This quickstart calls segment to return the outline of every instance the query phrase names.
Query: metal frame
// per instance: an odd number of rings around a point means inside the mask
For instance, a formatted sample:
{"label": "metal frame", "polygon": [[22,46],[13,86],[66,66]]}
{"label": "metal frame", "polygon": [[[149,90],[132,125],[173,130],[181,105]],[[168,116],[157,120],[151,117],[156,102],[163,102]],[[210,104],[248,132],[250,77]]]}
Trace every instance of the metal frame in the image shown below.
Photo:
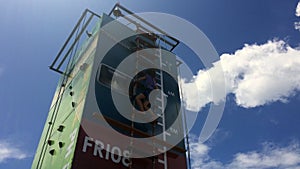
{"label": "metal frame", "polygon": [[[62,70],[61,71],[61,67],[65,62],[71,52],[75,46],[78,42],[82,34],[93,18],[95,16],[99,18],[101,18],[101,16],[93,12],[88,9],[85,9],[85,10],[75,26],[65,42],[60,50],[52,63],[49,67],[52,70],[61,74],[65,74],[67,73]],[[90,15],[88,19],[84,24],[81,29],[79,33],[77,35],[75,34],[76,30],[80,28],[80,26],[83,22],[85,17],[87,17],[90,13]],[[75,37],[75,39],[69,48],[70,49],[66,49],[67,45],[72,42],[70,42],[73,37]],[[65,50],[69,50],[64,55],[63,57],[62,55]]]}
{"label": "metal frame", "polygon": [[[63,71],[65,70],[61,70],[62,65],[63,65],[68,57],[70,57],[69,55],[72,51],[78,42],[84,31],[89,24],[93,18],[95,16],[99,18],[101,18],[101,16],[88,9],[85,9],[85,10],[75,26],[65,42],[52,63],[49,67],[52,70],[61,74],[66,74],[68,73]],[[168,49],[171,51],[179,44],[179,40],[169,35],[165,32],[142,18],[138,16],[118,3],[116,3],[110,12],[109,15],[110,16],[116,8],[121,10],[125,12],[127,14],[132,16],[136,19],[134,20],[122,14],[122,18],[123,17],[131,23],[132,23],[146,31],[147,33],[151,33],[158,39],[163,42],[167,44],[172,48]],[[88,19],[84,24],[78,34],[76,32],[80,27],[80,25],[84,22],[84,18],[88,16],[89,15],[90,15]],[[147,28],[142,25],[145,25],[152,29],[152,31]],[[69,43],[72,43],[70,47],[68,49],[67,47]],[[160,34],[155,34],[152,32],[156,31]],[[73,42],[71,42],[71,38],[75,38]],[[64,54],[63,53],[64,51],[68,51]]]}
{"label": "metal frame", "polygon": [[[161,40],[167,44],[171,46],[170,52],[171,51],[179,44],[179,40],[169,35],[165,32],[159,28],[150,23],[139,16],[135,14],[118,3],[116,3],[111,11],[110,11],[109,15],[110,17],[114,10],[122,10],[127,14],[134,17],[137,21],[134,20],[130,18],[123,14],[121,14],[122,17],[132,23],[139,27],[140,27],[149,33],[153,33],[154,32],[146,28],[143,24],[148,26],[155,31],[159,32],[159,34],[154,34],[155,37]],[[169,40],[162,36],[165,36],[169,38],[170,40]],[[170,41],[171,39],[173,41]]]}

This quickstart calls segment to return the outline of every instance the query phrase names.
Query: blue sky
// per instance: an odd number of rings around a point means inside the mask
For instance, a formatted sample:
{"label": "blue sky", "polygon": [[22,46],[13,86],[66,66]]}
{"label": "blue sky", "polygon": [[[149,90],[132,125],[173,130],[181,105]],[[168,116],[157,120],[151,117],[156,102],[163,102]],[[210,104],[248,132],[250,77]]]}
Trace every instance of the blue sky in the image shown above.
{"label": "blue sky", "polygon": [[[191,152],[193,168],[300,168],[300,116],[299,112],[300,94],[300,4],[297,9],[298,0],[229,0],[225,1],[215,0],[184,1],[176,0],[166,0],[162,2],[158,0],[146,1],[124,0],[120,3],[135,12],[160,12],[169,13],[183,18],[194,24],[205,33],[215,47],[221,59],[215,63],[222,63],[225,73],[227,97],[205,98],[206,102],[199,103],[195,98],[192,103],[200,110],[196,124],[191,131]],[[100,14],[104,12],[108,13],[116,2],[115,1],[49,0],[40,1],[36,0],[13,0],[3,3],[0,7],[0,34],[1,40],[0,53],[0,169],[30,168],[59,76],[47,68],[54,58],[84,9],[88,8]],[[217,103],[221,100],[226,100],[223,116],[216,131],[208,141],[201,143],[196,140],[206,117],[209,103]],[[214,67],[208,68],[199,72],[199,64],[186,58],[186,62],[192,65],[195,75],[195,82],[200,86],[206,83],[203,75],[207,72],[213,71]],[[182,47],[175,51],[178,55],[184,57],[188,52]],[[209,90],[202,90],[206,95]]]}

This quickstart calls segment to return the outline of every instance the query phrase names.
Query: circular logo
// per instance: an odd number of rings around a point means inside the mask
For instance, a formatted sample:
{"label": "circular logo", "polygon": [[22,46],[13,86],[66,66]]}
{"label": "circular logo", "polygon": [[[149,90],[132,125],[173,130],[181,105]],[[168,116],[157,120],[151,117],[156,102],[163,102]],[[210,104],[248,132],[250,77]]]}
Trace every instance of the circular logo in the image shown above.
{"label": "circular logo", "polygon": [[[95,106],[99,109],[93,113],[105,120],[101,122],[107,129],[105,136],[117,144],[124,143],[121,147],[129,151],[128,156],[135,158],[140,158],[158,155],[171,149],[184,149],[184,138],[195,122],[197,118],[193,118],[189,123],[186,129],[183,119],[186,106],[190,100],[196,100],[201,97],[198,93],[197,85],[190,82],[194,87],[194,91],[197,97],[193,98],[181,98],[180,91],[181,93],[180,83],[185,77],[179,76],[178,70],[179,66],[187,70],[189,76],[193,76],[192,68],[181,59],[161,44],[155,39],[149,42],[142,42],[147,40],[151,34],[167,38],[171,36],[188,46],[198,57],[206,68],[211,67],[212,63],[219,59],[218,55],[213,46],[203,32],[189,22],[183,19],[173,15],[161,13],[140,13],[135,14],[169,33],[169,35],[162,34],[162,32],[148,32],[130,31],[123,23],[128,19],[121,17],[111,21],[102,26],[99,31],[99,41],[96,52],[91,78],[96,80],[91,81],[91,92],[94,97],[90,104],[91,107]],[[216,128],[221,118],[224,107],[224,100],[217,104],[211,104],[208,115],[199,137],[199,141],[203,142],[207,140]],[[215,68],[213,73],[209,74],[210,78],[211,97],[225,93],[225,83],[221,64]],[[98,133],[89,127],[82,125],[87,134],[91,133]],[[105,137],[99,130],[99,138]],[[133,150],[135,149],[143,150],[143,153]],[[180,65],[177,63],[180,59]]]}

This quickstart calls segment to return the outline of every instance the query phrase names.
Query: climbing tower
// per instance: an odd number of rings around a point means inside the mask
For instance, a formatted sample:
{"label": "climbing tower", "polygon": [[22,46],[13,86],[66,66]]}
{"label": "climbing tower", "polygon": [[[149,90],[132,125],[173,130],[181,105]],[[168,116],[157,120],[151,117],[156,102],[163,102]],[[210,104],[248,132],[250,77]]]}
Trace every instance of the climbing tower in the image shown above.
{"label": "climbing tower", "polygon": [[[187,169],[187,146],[185,136],[186,132],[184,126],[185,122],[181,110],[179,87],[177,82],[179,61],[173,51],[180,42],[149,22],[120,5],[116,4],[110,13],[99,15],[87,9],[82,15],[51,65],[50,69],[61,75],[49,112],[31,169],[97,169],[101,168],[110,169],[116,168],[123,169]],[[135,83],[138,75],[148,70],[155,71],[156,90],[146,100],[150,102],[146,111],[139,111],[135,99],[136,88]]]}

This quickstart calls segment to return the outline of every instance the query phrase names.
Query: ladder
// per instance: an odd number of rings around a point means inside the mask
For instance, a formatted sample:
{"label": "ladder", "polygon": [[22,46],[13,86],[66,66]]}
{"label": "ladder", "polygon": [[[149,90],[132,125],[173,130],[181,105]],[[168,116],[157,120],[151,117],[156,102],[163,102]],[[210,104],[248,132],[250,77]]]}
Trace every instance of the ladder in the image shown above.
{"label": "ladder", "polygon": [[[162,59],[162,50],[160,46],[159,47],[154,49],[155,50],[154,57],[156,58],[155,60],[147,58],[148,57],[141,52],[139,52],[139,49],[143,49],[144,48],[143,41],[140,41],[140,39],[136,39],[137,48],[136,55],[137,59],[136,64],[136,72],[137,74],[139,70],[142,70],[138,67],[145,65],[155,65],[154,61],[158,61],[160,70],[156,72],[156,76],[155,80],[157,81],[156,84],[161,91],[155,101],[156,103],[158,103],[153,106],[152,105],[152,110],[156,110],[154,112],[157,116],[158,117],[156,121],[157,122],[152,123],[152,135],[156,134],[155,133],[155,128],[160,127],[161,127],[162,135],[162,139],[165,143],[167,140],[167,136],[168,136],[172,135],[166,131],[166,122],[165,117],[164,110],[166,103],[165,99],[167,96],[163,91],[164,87],[163,80],[164,82],[163,72],[162,68],[166,66]],[[152,157],[152,161],[153,165],[152,168],[155,169],[156,165],[156,159],[159,164],[162,164],[164,169],[168,169],[167,158],[167,148],[165,145],[158,147],[157,148],[154,140],[154,138],[152,141],[153,151],[158,151],[160,154],[156,156]],[[131,126],[132,128],[136,127],[134,125],[135,112],[133,109]],[[131,139],[130,144],[131,150],[133,147],[133,139]],[[131,169],[133,164],[131,159],[129,168]],[[133,130],[131,130],[131,137],[135,136],[134,135]],[[131,152],[132,154],[132,149]]]}
{"label": "ladder", "polygon": [[[133,148],[134,144],[133,140],[134,134],[134,130],[133,130],[135,126],[134,127],[135,111],[135,107],[134,105],[131,115],[131,125],[130,138],[131,136],[130,141],[130,154],[133,154]],[[140,49],[139,39],[136,39],[136,46],[137,44],[136,53],[136,61],[135,70],[135,74],[137,74],[139,69],[138,66],[139,66],[138,62],[139,58],[139,47]],[[133,165],[132,157],[131,159],[130,157],[129,168],[130,169],[132,169]],[[135,95],[135,88],[133,85],[133,95]],[[135,102],[133,102],[134,104],[135,106]]]}
{"label": "ladder", "polygon": [[[157,124],[158,126],[162,127],[163,142],[164,141],[165,143],[167,139],[166,136],[171,134],[166,131],[166,123],[164,110],[165,106],[165,97],[167,97],[167,96],[163,91],[164,87],[163,78],[163,69],[162,71],[163,66],[167,66],[163,63],[162,56],[161,48],[159,45],[159,48],[155,49],[156,51],[155,55],[159,58],[159,64],[160,70],[157,72],[156,73],[158,77],[160,84],[158,82],[157,85],[161,90],[159,97],[155,100],[160,104],[157,104],[157,109],[158,111],[156,112],[158,117]],[[162,164],[164,165],[164,169],[167,169],[167,150],[166,146],[162,146],[163,149],[158,149],[158,151],[162,152],[162,158],[158,158],[158,163]]]}

